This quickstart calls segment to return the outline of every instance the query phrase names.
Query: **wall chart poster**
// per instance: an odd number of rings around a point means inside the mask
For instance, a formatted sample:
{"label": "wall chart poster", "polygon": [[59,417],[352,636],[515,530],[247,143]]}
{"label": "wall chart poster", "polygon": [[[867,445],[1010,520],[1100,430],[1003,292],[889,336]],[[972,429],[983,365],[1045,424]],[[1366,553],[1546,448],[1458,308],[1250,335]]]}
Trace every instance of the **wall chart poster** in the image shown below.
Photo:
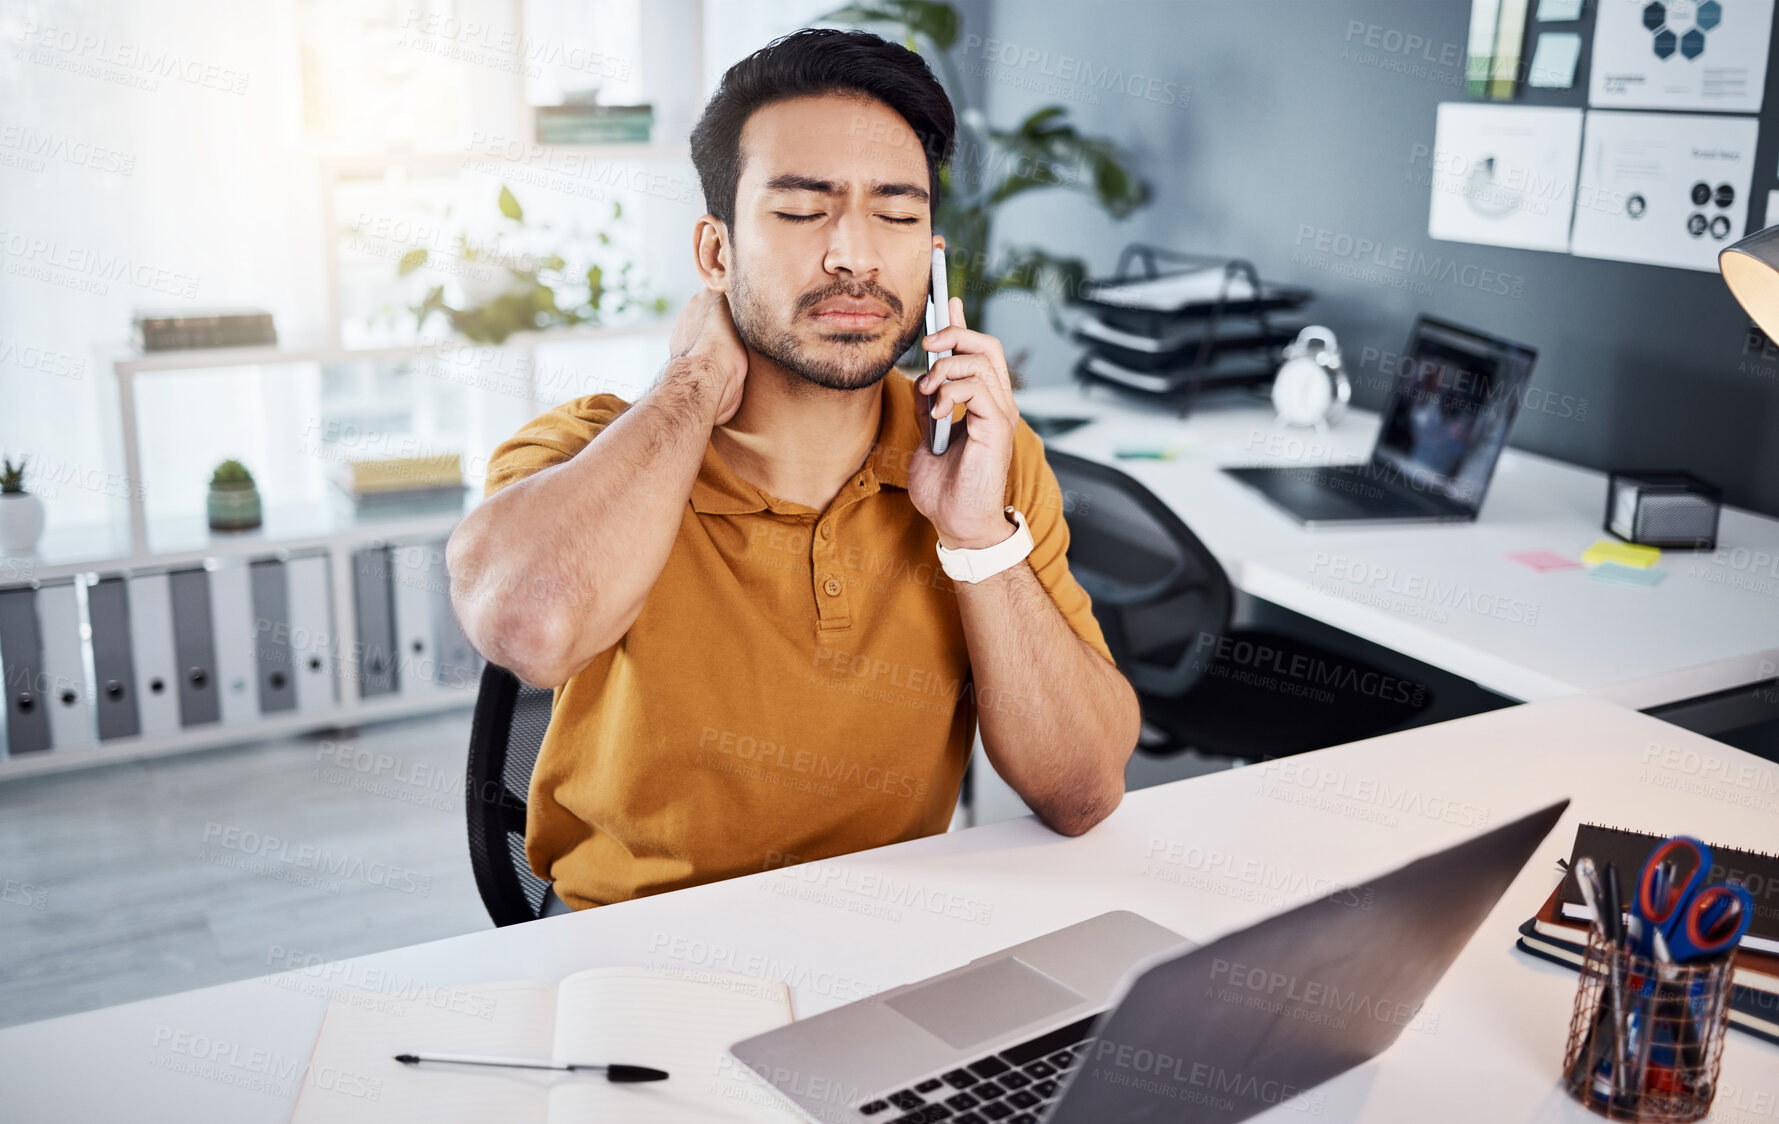
{"label": "wall chart poster", "polygon": [[1751,187],[1758,118],[1591,111],[1587,116],[1572,236],[1572,252],[1579,255],[1717,272],[1717,253],[1743,236]]}
{"label": "wall chart poster", "polygon": [[1589,83],[1589,104],[1596,107],[1669,109],[1724,112],[1759,112],[1762,107],[1775,0],[1598,0]]}
{"label": "wall chart poster", "polygon": [[1429,236],[1433,238],[1558,252],[1567,251],[1582,131],[1581,109],[1441,102],[1437,110],[1436,138],[1430,161]]}

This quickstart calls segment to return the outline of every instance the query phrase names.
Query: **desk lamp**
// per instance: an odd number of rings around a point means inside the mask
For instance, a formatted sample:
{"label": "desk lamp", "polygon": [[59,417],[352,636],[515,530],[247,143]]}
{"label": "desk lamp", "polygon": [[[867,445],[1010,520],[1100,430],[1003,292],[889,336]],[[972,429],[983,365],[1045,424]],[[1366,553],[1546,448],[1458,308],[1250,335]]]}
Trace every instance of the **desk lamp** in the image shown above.
{"label": "desk lamp", "polygon": [[1751,234],[1720,252],[1718,259],[1721,274],[1734,297],[1749,316],[1770,339],[1779,339],[1779,224]]}

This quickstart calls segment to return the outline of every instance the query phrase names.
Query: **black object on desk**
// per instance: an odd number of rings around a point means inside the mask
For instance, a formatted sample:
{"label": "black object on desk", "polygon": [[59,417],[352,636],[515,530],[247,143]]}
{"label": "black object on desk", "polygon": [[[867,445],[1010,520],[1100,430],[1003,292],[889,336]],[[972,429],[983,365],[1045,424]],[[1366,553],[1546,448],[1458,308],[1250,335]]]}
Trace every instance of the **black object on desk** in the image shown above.
{"label": "black object on desk", "polygon": [[1721,489],[1687,472],[1672,470],[1654,470],[1609,472],[1604,529],[1624,541],[1669,549],[1715,549],[1722,500]]}
{"label": "black object on desk", "polygon": [[1034,415],[1021,413],[1020,417],[1025,420],[1037,435],[1046,439],[1064,434],[1091,422],[1091,418],[1072,416],[1056,416]]}

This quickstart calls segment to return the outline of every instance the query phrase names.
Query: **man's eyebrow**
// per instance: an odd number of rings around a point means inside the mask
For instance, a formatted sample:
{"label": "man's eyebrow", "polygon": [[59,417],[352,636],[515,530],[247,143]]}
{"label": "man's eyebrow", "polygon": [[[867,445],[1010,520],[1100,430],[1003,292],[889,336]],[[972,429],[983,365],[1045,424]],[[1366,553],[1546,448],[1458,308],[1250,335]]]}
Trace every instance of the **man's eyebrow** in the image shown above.
{"label": "man's eyebrow", "polygon": [[[770,178],[764,186],[767,190],[812,192],[827,195],[837,195],[844,194],[849,185],[795,173],[785,173]],[[872,181],[869,185],[869,193],[875,197],[909,197],[922,202],[931,202],[927,189],[913,183]]]}

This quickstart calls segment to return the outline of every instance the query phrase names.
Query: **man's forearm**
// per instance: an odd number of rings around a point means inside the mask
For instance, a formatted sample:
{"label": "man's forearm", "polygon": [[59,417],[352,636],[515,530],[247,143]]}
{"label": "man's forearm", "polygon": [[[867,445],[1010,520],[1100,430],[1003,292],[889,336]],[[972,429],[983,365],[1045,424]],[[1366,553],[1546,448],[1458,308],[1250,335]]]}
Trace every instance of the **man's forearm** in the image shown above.
{"label": "man's forearm", "polygon": [[658,383],[571,459],[510,484],[476,507],[452,534],[447,553],[453,600],[470,640],[490,658],[539,686],[560,682],[618,640],[630,626],[666,562],[708,442],[715,412],[715,391],[691,360],[674,360]]}
{"label": "man's forearm", "polygon": [[979,583],[956,583],[960,613],[968,645],[985,751],[994,767],[1048,825],[1065,834],[1081,834],[1114,810],[1123,795],[1125,766],[1140,734],[1140,715],[1135,695],[1121,673],[1074,633],[1028,563],[1022,563]]}

